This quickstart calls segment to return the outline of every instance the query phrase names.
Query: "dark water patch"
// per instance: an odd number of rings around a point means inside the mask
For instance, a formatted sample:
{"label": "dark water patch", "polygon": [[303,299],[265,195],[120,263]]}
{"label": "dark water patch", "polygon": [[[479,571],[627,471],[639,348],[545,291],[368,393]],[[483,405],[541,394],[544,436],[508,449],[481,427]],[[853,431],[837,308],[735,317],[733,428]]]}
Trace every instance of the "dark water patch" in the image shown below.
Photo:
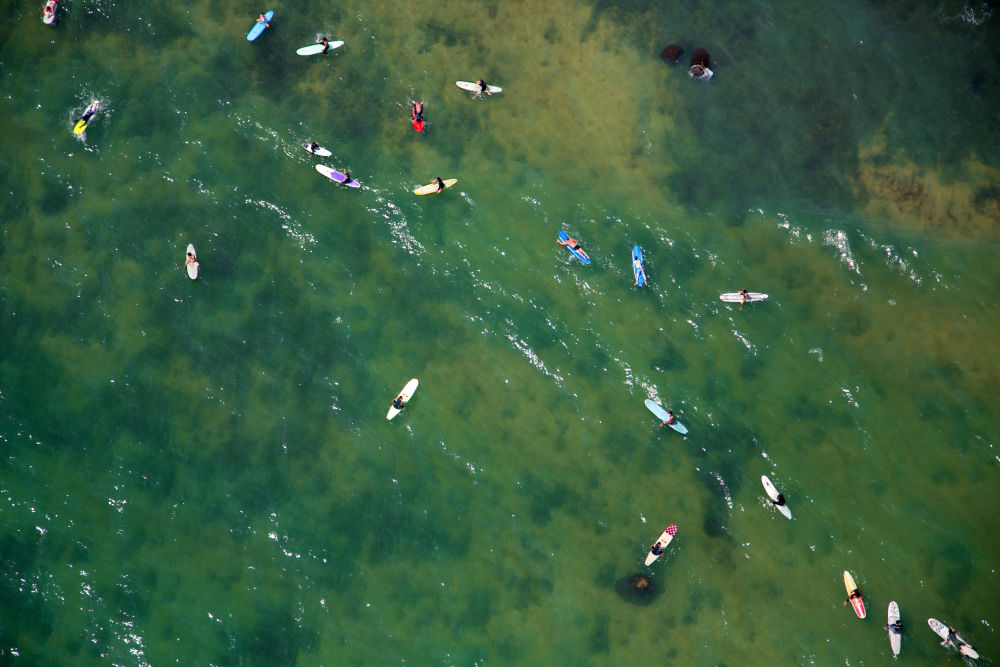
{"label": "dark water patch", "polygon": [[593,655],[606,654],[610,652],[610,615],[602,613],[597,615],[591,624],[591,628],[587,634],[587,642],[589,651]]}
{"label": "dark water patch", "polygon": [[627,603],[639,606],[646,606],[652,603],[658,596],[658,588],[653,578],[646,574],[636,573],[618,579],[614,585],[616,592]]}
{"label": "dark water patch", "polygon": [[520,577],[507,574],[507,588],[516,593],[514,604],[516,609],[522,610],[541,605],[551,596],[554,588],[552,579],[547,576],[528,576]]}
{"label": "dark water patch", "polygon": [[[312,650],[318,639],[316,631],[307,625],[303,628],[301,620],[296,620],[294,612],[290,608],[294,603],[290,600],[285,607],[269,605],[255,607],[254,619],[251,626],[244,631],[237,631],[237,646],[245,642],[250,653],[245,654],[241,651],[238,655],[242,655],[241,663],[250,655],[254,664],[266,665],[295,664],[300,654]],[[232,663],[236,655],[230,654],[223,662],[227,664]]]}
{"label": "dark water patch", "polygon": [[468,595],[467,602],[464,611],[460,616],[458,620],[457,627],[461,629],[472,627],[485,627],[489,622],[493,615],[493,597],[489,592],[481,590],[475,590]]}
{"label": "dark water patch", "polygon": [[651,370],[661,373],[670,372],[680,372],[686,370],[688,366],[686,361],[677,347],[669,342],[661,343],[661,356],[657,357],[650,362],[649,366]]}

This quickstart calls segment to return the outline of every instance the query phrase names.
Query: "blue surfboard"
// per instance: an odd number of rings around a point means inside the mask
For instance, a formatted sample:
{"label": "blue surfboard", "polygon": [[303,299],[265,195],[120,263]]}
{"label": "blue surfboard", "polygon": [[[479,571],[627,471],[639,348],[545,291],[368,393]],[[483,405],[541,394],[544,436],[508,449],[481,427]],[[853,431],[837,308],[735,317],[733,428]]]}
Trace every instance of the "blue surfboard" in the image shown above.
{"label": "blue surfboard", "polygon": [[[654,401],[650,399],[646,399],[645,402],[646,407],[658,418],[663,422],[667,422],[670,414]],[[685,426],[675,419],[675,421],[667,424],[676,431],[682,434],[687,434],[688,430]]]}
{"label": "blue surfboard", "polygon": [[[590,257],[578,246],[576,247],[569,245],[565,246],[584,264],[590,264]],[[558,235],[559,240],[565,243],[573,239],[564,231],[560,231]]]}
{"label": "blue surfboard", "polygon": [[640,247],[636,245],[632,250],[633,270],[637,285],[643,287],[646,283],[646,277],[644,271],[642,253]]}
{"label": "blue surfboard", "polygon": [[[257,21],[246,37],[248,41],[254,41],[263,33],[267,26],[264,21],[260,21],[259,17]],[[273,17],[274,13],[273,10],[269,10],[263,15],[267,23],[269,23]]]}

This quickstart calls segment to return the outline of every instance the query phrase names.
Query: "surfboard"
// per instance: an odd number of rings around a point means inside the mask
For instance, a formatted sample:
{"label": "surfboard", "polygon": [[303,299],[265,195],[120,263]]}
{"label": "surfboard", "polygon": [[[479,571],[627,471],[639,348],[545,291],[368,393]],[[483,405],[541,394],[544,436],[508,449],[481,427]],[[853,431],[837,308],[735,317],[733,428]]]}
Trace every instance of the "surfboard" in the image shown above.
{"label": "surfboard", "polygon": [[[307,56],[320,54],[324,53],[326,48],[321,42],[296,49],[296,53],[301,56]],[[328,52],[340,47],[344,45],[344,41],[329,41],[329,50],[325,51]]]}
{"label": "surfboard", "polygon": [[[258,18],[251,30],[250,30],[245,38],[249,41],[254,41],[263,33],[267,26],[264,21],[262,21]],[[270,10],[263,14],[265,19],[268,24],[269,24],[274,15],[274,10]]]}
{"label": "surfboard", "polygon": [[[569,245],[562,244],[584,264],[590,264],[590,259],[586,252],[581,249],[583,248],[575,248]],[[558,236],[559,240],[566,242],[572,239],[565,231],[559,231]]]}
{"label": "surfboard", "polygon": [[[949,630],[948,626],[936,619],[932,618],[928,618],[928,625],[936,634],[946,641],[948,640]],[[957,648],[961,654],[974,659],[980,658],[978,652],[965,640],[956,631],[956,637],[962,643],[954,648]]]}
{"label": "surfboard", "polygon": [[[677,533],[677,526],[674,524],[669,524],[650,548],[645,559],[645,565],[649,566],[658,559]],[[659,543],[660,554],[653,553],[653,548]]]}
{"label": "surfboard", "polygon": [[[417,195],[424,195],[433,194],[438,192],[438,186],[437,181],[415,189],[413,193]],[[457,183],[457,179],[443,179],[444,187],[447,188]]]}
{"label": "surfboard", "polygon": [[99,101],[93,101],[87,108],[84,113],[82,118],[78,121],[74,127],[74,134],[82,134],[86,129],[90,121],[96,113],[99,108]]}
{"label": "surfboard", "polygon": [[[743,299],[742,295],[736,291],[732,293],[725,293],[720,295],[720,300],[729,303],[742,303]],[[769,295],[761,293],[748,292],[749,302],[761,301],[767,299]]]}
{"label": "surfboard", "polygon": [[[199,265],[194,245],[189,243],[186,250],[185,262],[186,260],[186,268],[189,278],[193,280],[198,278]],[[194,257],[195,261],[187,263],[187,253]]]}
{"label": "surfboard", "polygon": [[[419,384],[418,379],[414,378],[408,382],[400,392],[397,397],[402,399],[404,406],[405,407],[416,390]],[[386,416],[387,421],[393,419],[401,410],[390,405],[389,409]]]}
{"label": "surfboard", "polygon": [[[456,81],[456,85],[460,88],[472,92],[480,92],[480,87],[478,83],[463,81]],[[500,87],[487,84],[487,92],[491,94],[503,92],[501,87]]]}
{"label": "surfboard", "polygon": [[54,24],[56,9],[57,11],[58,0],[49,0],[43,8],[42,20],[44,24],[49,25]]}
{"label": "surfboard", "polygon": [[693,71],[689,69],[689,77],[695,80],[700,81],[707,81],[711,79],[714,74],[714,72],[706,67],[703,67],[703,71],[701,75],[696,75]]}
{"label": "surfboard", "polygon": [[[866,617],[866,613],[862,597],[850,599],[852,607],[859,618],[863,619]],[[858,588],[851,574],[845,570],[843,574],[844,583],[848,594],[849,595]]]}
{"label": "surfboard", "polygon": [[412,120],[413,129],[418,132],[422,132],[424,128],[424,122],[421,118],[421,120]]}
{"label": "surfboard", "polygon": [[634,275],[637,286],[644,286],[646,283],[646,277],[644,271],[642,253],[640,247],[636,245],[632,250],[632,262]]}
{"label": "surfboard", "polygon": [[[651,399],[646,399],[645,404],[648,409],[663,422],[667,421],[670,418],[668,412],[661,406]],[[678,421],[674,421],[673,423],[666,424],[681,434],[688,434],[688,429]]]}
{"label": "surfboard", "polygon": [[301,145],[309,152],[317,156],[322,157],[328,157],[333,156],[331,152],[325,148],[319,146],[314,152],[311,148],[311,143],[305,143]]}
{"label": "surfboard", "polygon": [[894,656],[898,656],[901,650],[901,634],[894,631],[891,627],[894,623],[900,619],[900,614],[898,606],[895,601],[891,601],[888,606],[887,617],[888,635],[892,652]]}
{"label": "surfboard", "polygon": [[[761,482],[768,496],[773,501],[778,501],[779,492],[766,475],[761,475]],[[792,518],[791,510],[785,504],[779,505],[772,503],[777,510],[788,519]]]}
{"label": "surfboard", "polygon": [[316,165],[315,168],[319,173],[336,182],[352,188],[360,188],[360,183],[353,178],[349,181],[347,180],[348,176],[345,174],[324,165]]}

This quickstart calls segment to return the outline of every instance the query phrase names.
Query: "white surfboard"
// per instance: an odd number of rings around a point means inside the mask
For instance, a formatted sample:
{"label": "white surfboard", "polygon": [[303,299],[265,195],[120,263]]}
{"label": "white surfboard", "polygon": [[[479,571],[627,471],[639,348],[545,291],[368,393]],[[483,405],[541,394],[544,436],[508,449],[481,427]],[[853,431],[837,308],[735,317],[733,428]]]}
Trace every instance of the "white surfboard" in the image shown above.
{"label": "white surfboard", "polygon": [[[650,565],[657,560],[675,536],[677,531],[677,526],[671,523],[661,534],[651,547],[645,559],[645,565]],[[661,553],[653,553],[655,548]]]}
{"label": "white surfboard", "polygon": [[[725,293],[720,295],[720,300],[729,303],[742,303],[743,297],[738,291],[733,293]],[[768,294],[748,292],[748,302],[762,301],[768,298]]]}
{"label": "white surfboard", "polygon": [[[405,386],[396,397],[402,401],[404,407],[408,403],[419,384],[418,379],[412,378]],[[386,416],[387,420],[391,420],[402,411],[391,405]]]}
{"label": "white surfboard", "polygon": [[313,154],[320,157],[328,157],[332,156],[332,152],[325,148],[321,147],[317,147],[316,150],[312,150],[311,143],[303,143],[302,145],[304,149]]}
{"label": "white surfboard", "polygon": [[[974,659],[978,659],[979,655],[971,645],[966,640],[956,633],[956,636],[960,644],[956,645],[952,644],[961,654]],[[928,618],[928,625],[936,634],[946,641],[948,640],[949,630],[948,626],[936,619],[932,618]]]}
{"label": "white surfboard", "polygon": [[[325,47],[321,42],[297,49],[296,53],[301,56],[307,56],[320,54],[324,53]],[[329,41],[329,52],[344,45],[344,41]]]}
{"label": "white surfboard", "polygon": [[894,631],[891,627],[894,623],[900,619],[899,607],[895,601],[891,601],[888,606],[887,617],[888,634],[891,648],[894,656],[898,656],[901,650],[901,634]]}
{"label": "white surfboard", "polygon": [[58,0],[48,0],[44,6],[42,18],[44,24],[49,25],[54,23]]}
{"label": "white surfboard", "polygon": [[[472,92],[480,92],[481,89],[479,84],[473,82],[463,81],[456,81],[456,85],[460,88]],[[487,93],[493,94],[502,92],[502,88],[497,86],[487,85]]]}
{"label": "white surfboard", "polygon": [[[773,501],[778,501],[779,492],[766,475],[761,475],[761,482],[768,496]],[[792,514],[789,508],[785,504],[779,505],[772,503],[780,513],[790,520],[792,518]]]}
{"label": "white surfboard", "polygon": [[[188,244],[186,252],[186,269],[190,279],[194,280],[198,278],[199,265],[193,244]],[[187,255],[191,255],[195,260],[187,263]]]}

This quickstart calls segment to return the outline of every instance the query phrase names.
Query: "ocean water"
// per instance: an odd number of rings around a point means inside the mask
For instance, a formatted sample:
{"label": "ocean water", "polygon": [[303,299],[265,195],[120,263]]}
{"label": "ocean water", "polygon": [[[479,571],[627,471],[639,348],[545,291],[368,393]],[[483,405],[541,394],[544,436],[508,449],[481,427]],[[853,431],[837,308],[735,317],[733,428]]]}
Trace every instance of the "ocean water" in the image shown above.
{"label": "ocean water", "polygon": [[[41,2],[11,1],[0,34],[0,261],[0,586],[0,664],[427,665],[602,665],[665,660],[676,665],[885,664],[892,660],[883,624],[888,601],[898,601],[906,628],[901,659],[912,665],[961,664],[925,626],[929,616],[956,627],[990,663],[1000,657],[1000,495],[997,256],[1000,245],[1000,18],[988,2],[707,3],[589,2],[283,3],[258,41],[244,40],[260,8],[231,3],[64,0],[52,27],[40,23]],[[676,412],[691,431],[685,438],[660,425],[642,405],[650,396]],[[844,605],[843,569],[856,577],[870,611],[862,621]],[[765,473],[783,490],[794,517],[790,523],[769,507],[758,479]],[[707,48],[716,77],[704,84],[686,78],[687,56]],[[666,524],[679,525],[668,553],[648,569],[641,559]],[[413,376],[421,385],[407,409],[391,423],[383,417],[394,395]],[[315,173],[316,162],[351,171],[363,188],[349,191]],[[577,238],[594,261],[585,267],[554,242],[560,228]],[[745,287],[771,298],[742,308],[720,303],[717,295]],[[346,44],[326,57],[294,54],[321,33]],[[453,83],[482,77],[505,92],[476,100]],[[634,287],[629,249],[642,246],[650,286]],[[413,197],[411,190],[440,176],[459,183],[439,196]],[[103,106],[81,139],[71,128],[92,98]],[[197,246],[202,275],[190,282],[182,266],[187,243]],[[410,129],[408,100],[426,102],[426,131]],[[673,41],[688,52],[682,65],[665,64],[658,53]],[[313,138],[335,155],[318,160],[299,147]],[[630,576],[649,577],[653,593],[631,594]]]}

